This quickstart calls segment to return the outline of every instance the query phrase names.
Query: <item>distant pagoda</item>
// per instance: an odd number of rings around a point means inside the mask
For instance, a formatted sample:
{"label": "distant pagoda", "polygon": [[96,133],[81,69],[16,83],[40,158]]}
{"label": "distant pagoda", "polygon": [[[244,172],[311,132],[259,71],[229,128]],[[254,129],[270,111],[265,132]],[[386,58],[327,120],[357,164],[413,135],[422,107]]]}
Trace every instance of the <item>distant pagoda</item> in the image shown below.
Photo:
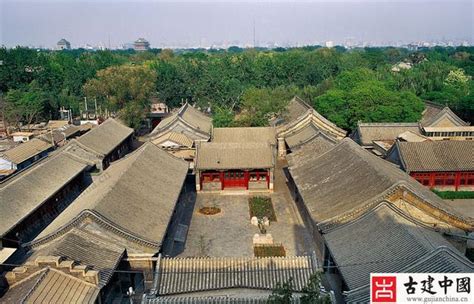
{"label": "distant pagoda", "polygon": [[145,51],[149,49],[150,48],[150,44],[149,43],[146,39],[142,38],[138,38],[134,43],[134,50],[137,51]]}
{"label": "distant pagoda", "polygon": [[70,50],[71,48],[70,42],[63,38],[57,42],[57,49],[60,50]]}

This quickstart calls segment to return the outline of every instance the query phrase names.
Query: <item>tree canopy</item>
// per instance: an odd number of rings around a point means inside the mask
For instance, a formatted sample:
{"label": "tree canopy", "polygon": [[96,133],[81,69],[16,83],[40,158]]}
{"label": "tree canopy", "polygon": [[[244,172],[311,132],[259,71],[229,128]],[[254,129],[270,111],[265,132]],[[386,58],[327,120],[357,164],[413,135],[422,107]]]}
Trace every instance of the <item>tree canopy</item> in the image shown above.
{"label": "tree canopy", "polygon": [[[44,97],[38,114],[32,120],[56,118],[60,107],[68,107],[77,115],[84,110],[83,97],[96,98],[102,107],[108,107],[127,118],[127,123],[136,126],[146,108],[144,99],[153,94],[171,107],[177,107],[186,100],[203,108],[211,108],[216,124],[232,126],[247,125],[264,125],[269,117],[283,110],[285,103],[281,99],[296,94],[313,103],[317,110],[342,127],[348,129],[352,128],[359,119],[373,121],[415,121],[421,112],[420,100],[428,100],[451,107],[464,119],[470,121],[473,116],[473,103],[474,47],[427,48],[414,51],[395,47],[347,49],[341,48],[324,48],[316,46],[311,47],[283,49],[242,49],[234,47],[224,50],[153,50],[148,52],[120,51],[102,51],[92,52],[84,50],[60,51],[40,51],[23,48],[8,49],[0,48],[0,90],[5,96],[34,91]],[[391,67],[401,62],[411,63],[411,68],[394,71]],[[27,123],[27,116],[21,115],[21,123]]]}

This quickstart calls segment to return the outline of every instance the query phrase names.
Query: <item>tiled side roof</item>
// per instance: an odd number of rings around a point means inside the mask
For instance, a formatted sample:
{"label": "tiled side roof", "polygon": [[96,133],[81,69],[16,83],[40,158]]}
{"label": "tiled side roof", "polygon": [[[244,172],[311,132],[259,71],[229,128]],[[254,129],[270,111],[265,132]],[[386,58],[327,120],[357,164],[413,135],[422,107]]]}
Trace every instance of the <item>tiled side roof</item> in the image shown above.
{"label": "tiled side roof", "polygon": [[67,233],[39,248],[34,248],[32,255],[28,259],[33,260],[40,256],[60,256],[64,258],[78,262],[81,264],[90,266],[95,270],[99,271],[99,287],[105,286],[113,275],[113,273],[124,254],[125,248],[111,240],[81,229],[74,228]]}
{"label": "tiled side roof", "polygon": [[46,126],[49,129],[58,129],[68,125],[70,123],[66,120],[49,120]]}
{"label": "tiled side roof", "polygon": [[290,149],[293,150],[311,141],[316,137],[323,137],[332,142],[335,143],[339,140],[325,134],[321,131],[315,125],[311,123],[285,136],[285,141]]}
{"label": "tiled side roof", "polygon": [[287,112],[283,114],[284,121],[286,122],[290,122],[295,120],[306,113],[309,109],[313,108],[309,105],[303,100],[297,96],[295,96],[289,103],[287,107]]}
{"label": "tiled side roof", "polygon": [[295,291],[301,291],[308,281],[310,276],[316,271],[317,267],[315,258],[311,256],[298,256],[294,257],[283,257],[263,258],[243,257],[235,258],[231,257],[217,258],[162,258],[157,263],[156,274],[154,290],[160,295],[166,295],[187,293],[210,290],[234,288],[249,288],[270,290],[274,288],[278,282],[286,282],[291,276],[294,280],[293,284]]}
{"label": "tiled side roof", "polygon": [[199,130],[205,133],[210,133],[212,126],[212,119],[203,113],[187,103],[184,106],[184,107],[183,111],[180,111],[179,115],[181,116],[183,120],[190,124],[190,125],[195,127]]}
{"label": "tiled side roof", "polygon": [[423,142],[397,142],[397,147],[404,167],[407,172],[411,172],[418,171],[422,172],[437,171],[470,171],[474,170],[474,141],[425,141]]}
{"label": "tiled side roof", "polygon": [[44,202],[67,184],[71,180],[82,172],[87,169],[87,164],[79,161],[73,158],[66,153],[62,152],[41,163],[27,171],[26,173],[7,183],[0,189],[0,214],[9,216],[3,216],[0,222],[0,235],[3,235],[19,223],[36,209],[40,207]]}
{"label": "tiled side roof", "polygon": [[111,152],[118,146],[127,138],[133,134],[133,129],[125,126],[119,122],[114,119],[110,118],[104,122],[100,125],[94,128],[90,131],[83,135],[78,138],[77,141],[88,148],[94,151],[103,155],[107,155]]}
{"label": "tiled side roof", "polygon": [[52,146],[51,142],[41,139],[35,138],[30,140],[4,152],[3,156],[15,164],[19,164],[51,148]]}
{"label": "tiled side roof", "polygon": [[193,140],[188,137],[184,134],[171,131],[168,132],[162,135],[157,138],[152,140],[153,143],[159,146],[161,144],[162,144],[167,141],[171,141],[176,143],[182,146],[190,148],[193,146]]}
{"label": "tiled side roof", "polygon": [[357,131],[359,139],[361,145],[365,146],[374,144],[373,141],[377,141],[394,140],[401,134],[408,131],[421,136],[420,128],[418,123],[363,123],[359,122],[357,127]]}
{"label": "tiled side roof", "polygon": [[326,136],[322,133],[318,133],[318,135],[303,145],[299,147],[293,151],[286,157],[290,166],[297,164],[302,165],[307,161],[311,161],[315,157],[319,156],[331,149],[338,143],[331,138]]}
{"label": "tiled side roof", "polygon": [[269,168],[273,167],[273,148],[267,143],[224,143],[206,142],[198,144],[196,155],[196,168],[201,170],[210,169],[248,169]]}
{"label": "tiled side roof", "polygon": [[234,128],[213,128],[212,142],[221,143],[263,143],[267,142],[272,145],[276,145],[276,135],[275,128],[271,127],[238,127]]}
{"label": "tiled side roof", "polygon": [[[399,272],[406,268],[406,267],[423,259],[439,248],[446,247],[455,252],[455,248],[438,233],[425,227],[403,215],[388,203],[382,203],[373,210],[348,224],[339,227],[324,235],[328,247],[349,289],[354,289],[369,284],[370,273]],[[415,268],[418,273],[435,269],[434,264],[426,263]],[[473,270],[473,264],[458,254],[470,267],[466,266],[461,270]]]}
{"label": "tiled side roof", "polygon": [[113,226],[126,231],[134,237],[156,244],[161,243],[179,197],[188,169],[188,163],[173,156],[151,143],[145,143],[142,147],[111,165],[104,174],[85,191],[48,226],[41,233],[35,241],[39,240],[57,232],[86,212],[93,214]]}
{"label": "tiled side roof", "polygon": [[346,212],[363,207],[370,201],[378,197],[396,185],[402,183],[407,185],[430,205],[458,218],[462,217],[445,202],[394,165],[374,155],[363,148],[350,139],[346,138],[330,150],[321,155],[307,156],[296,155],[291,157],[289,170],[306,206],[314,221],[318,223],[340,216]]}
{"label": "tiled side roof", "polygon": [[0,304],[5,299],[7,303],[88,303],[93,304],[96,300],[100,290],[97,286],[50,267],[47,267],[40,270],[31,277],[11,286],[4,297],[0,298]]}

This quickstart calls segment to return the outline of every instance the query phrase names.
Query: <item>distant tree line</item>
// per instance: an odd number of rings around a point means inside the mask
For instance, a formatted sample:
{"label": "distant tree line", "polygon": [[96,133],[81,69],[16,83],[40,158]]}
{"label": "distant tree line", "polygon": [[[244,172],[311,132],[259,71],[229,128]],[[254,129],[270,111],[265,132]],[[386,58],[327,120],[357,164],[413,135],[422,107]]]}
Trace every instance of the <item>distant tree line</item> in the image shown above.
{"label": "distant tree line", "polygon": [[[61,51],[40,51],[24,48],[0,49],[0,89],[2,96],[0,108],[6,120],[13,124],[27,123],[56,118],[60,107],[70,108],[77,115],[84,107],[84,98],[104,109],[116,113],[129,125],[137,128],[149,106],[150,97],[154,96],[167,103],[170,107],[178,107],[182,102],[187,101],[204,109],[211,109],[215,126],[265,126],[271,117],[283,111],[289,99],[294,95],[298,95],[308,101],[322,114],[343,128],[352,129],[359,119],[368,122],[401,121],[416,121],[420,118],[423,107],[422,100],[429,100],[450,107],[466,120],[473,120],[474,106],[473,93],[474,47],[427,48],[416,51],[392,47],[355,49],[310,47],[286,49],[244,49],[233,47],[226,50],[152,50],[148,52],[120,51],[102,51],[92,52],[83,50]],[[394,71],[393,66],[401,62],[409,64],[411,68]]]}

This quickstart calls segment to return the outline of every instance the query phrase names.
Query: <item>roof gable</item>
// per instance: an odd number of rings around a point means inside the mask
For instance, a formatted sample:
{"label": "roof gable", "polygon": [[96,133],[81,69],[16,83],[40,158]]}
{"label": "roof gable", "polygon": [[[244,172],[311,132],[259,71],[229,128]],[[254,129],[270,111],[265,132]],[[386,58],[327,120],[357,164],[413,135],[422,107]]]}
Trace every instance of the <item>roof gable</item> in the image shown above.
{"label": "roof gable", "polygon": [[109,154],[125,140],[134,133],[133,129],[125,126],[114,119],[113,118],[109,118],[101,124],[78,138],[77,139],[78,142],[89,149],[104,156]]}
{"label": "roof gable", "polygon": [[167,131],[174,130],[176,124],[182,123],[198,135],[203,136],[209,138],[211,132],[212,126],[212,119],[203,113],[193,107],[186,102],[180,109],[162,120],[149,135],[151,137],[156,136],[160,136]]}
{"label": "roof gable", "polygon": [[428,117],[421,121],[424,127],[447,127],[462,126],[466,126],[470,124],[466,122],[457,116],[449,107],[444,107],[443,109],[431,117]]}

